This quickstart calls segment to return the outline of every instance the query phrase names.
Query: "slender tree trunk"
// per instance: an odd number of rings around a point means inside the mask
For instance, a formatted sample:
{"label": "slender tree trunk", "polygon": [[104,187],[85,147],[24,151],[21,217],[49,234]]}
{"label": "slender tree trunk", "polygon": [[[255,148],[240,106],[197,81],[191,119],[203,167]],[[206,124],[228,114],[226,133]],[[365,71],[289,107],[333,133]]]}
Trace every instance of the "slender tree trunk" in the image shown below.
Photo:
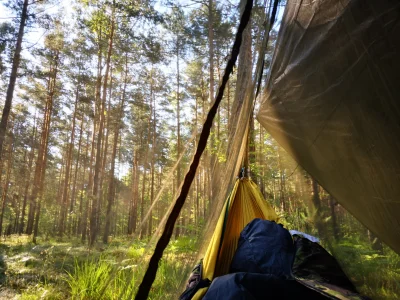
{"label": "slender tree trunk", "polygon": [[256,161],[256,157],[255,138],[255,131],[254,116],[252,111],[250,117],[249,136],[249,147],[248,151],[249,155],[249,174],[250,176],[254,174],[251,173],[251,165],[255,165]]}
{"label": "slender tree trunk", "polygon": [[[85,192],[86,199],[85,204],[84,210],[82,214],[81,223],[81,242],[83,243],[86,241],[88,225],[87,223],[88,221],[89,207],[90,202],[89,193],[93,180],[93,160],[94,154],[95,128],[95,123],[94,121],[93,130],[91,144],[91,152],[89,162],[89,180],[88,184],[85,189],[84,185],[85,179],[83,175],[81,187],[81,204],[83,201],[83,193]],[[86,166],[87,162],[89,147],[89,132],[87,138],[87,142],[85,159],[84,164],[84,170],[86,170]]]}
{"label": "slender tree trunk", "polygon": [[[215,92],[214,91],[215,80],[214,79],[214,0],[208,0],[208,29],[209,59],[209,107],[211,107],[214,101]],[[207,157],[208,172],[210,179],[209,183],[214,182],[213,179],[214,167],[216,160],[216,155],[214,154],[215,142],[215,125],[211,129],[212,133],[210,137],[210,144],[211,152],[207,154],[206,159]],[[209,184],[207,192],[208,196],[208,201],[211,201],[213,193],[211,184]]]}
{"label": "slender tree trunk", "polygon": [[[153,91],[151,100],[152,102],[152,113],[153,113],[152,117],[153,121],[152,136],[152,148],[151,169],[151,181],[150,200],[150,207],[152,206],[154,198],[155,171],[155,158],[156,152],[155,154],[156,140],[156,105],[154,93]],[[150,237],[152,234],[152,229],[153,225],[152,220],[153,213],[151,209],[149,219],[149,224],[148,233]],[[152,76],[152,82],[153,80],[153,74]]]}
{"label": "slender tree trunk", "polygon": [[[143,239],[146,233],[146,226],[144,220],[145,215],[144,210],[145,197],[146,179],[146,166],[144,166],[143,171],[142,181],[141,200],[141,209],[140,207],[141,221],[140,234],[139,238],[142,239]],[[146,163],[147,165],[147,161],[145,158]]]}
{"label": "slender tree trunk", "polygon": [[15,86],[19,66],[20,62],[20,57],[22,46],[22,41],[27,18],[28,16],[28,0],[24,0],[22,10],[21,17],[17,39],[13,60],[9,82],[7,89],[6,95],[6,99],[4,105],[2,116],[0,123],[0,162],[2,159],[2,151],[6,133],[8,120],[10,114]]}
{"label": "slender tree trunk", "polygon": [[[102,157],[101,172],[102,176],[100,178],[100,187],[99,202],[98,211],[100,212],[104,203],[103,202],[105,193],[108,194],[108,192],[103,190],[104,184],[104,180],[106,176],[106,170],[108,154],[109,143],[109,139],[111,130],[111,108],[112,86],[112,66],[110,66],[110,74],[109,95],[106,113],[107,117],[107,120],[106,125],[104,129],[105,130],[105,134],[103,138]],[[100,228],[100,214],[98,214],[98,224]]]}
{"label": "slender tree trunk", "polygon": [[314,206],[316,210],[315,218],[315,222],[319,235],[323,237],[324,236],[324,228],[323,230],[321,219],[322,221],[322,210],[320,197],[319,192],[319,186],[317,181],[313,178],[312,179],[312,186],[313,194],[312,201]]}
{"label": "slender tree trunk", "polygon": [[28,169],[25,186],[24,193],[23,204],[22,208],[20,225],[19,230],[19,234],[22,234],[24,230],[26,208],[29,190],[29,189],[31,182],[31,177],[33,164],[34,156],[34,147],[36,139],[37,131],[36,120],[36,116],[35,114],[34,124],[33,128],[31,144],[31,148],[28,165]]}
{"label": "slender tree trunk", "polygon": [[[200,168],[198,172],[197,171],[195,190],[195,201],[196,205],[195,216],[195,225],[198,226],[199,222],[200,213],[199,196],[199,189],[201,173],[201,172]],[[195,128],[194,126],[195,134],[196,138],[194,138],[194,149],[197,149],[197,144],[198,124],[198,97],[196,97],[195,106]]]}
{"label": "slender tree trunk", "polygon": [[106,223],[103,238],[103,242],[108,244],[108,238],[111,224],[111,220],[112,206],[114,202],[115,192],[115,161],[117,153],[117,147],[119,139],[119,133],[122,126],[122,121],[124,117],[124,110],[126,94],[127,80],[127,70],[128,58],[126,53],[125,58],[125,67],[124,84],[121,101],[117,117],[114,123],[115,128],[114,129],[114,137],[112,153],[111,160],[111,167],[110,172],[108,193],[107,200]]}
{"label": "slender tree trunk", "polygon": [[[50,76],[48,82],[48,96],[46,100],[46,104],[44,114],[44,118],[42,126],[41,138],[35,168],[32,193],[31,195],[27,226],[27,234],[31,234],[34,231],[35,219],[41,215],[37,212],[40,210],[39,204],[41,195],[43,188],[45,169],[47,159],[48,143],[48,139],[49,137],[54,96],[58,69],[59,55],[58,49],[55,54],[54,62],[52,62],[50,70]],[[36,242],[37,230],[33,236],[33,241]]]}
{"label": "slender tree trunk", "polygon": [[[54,58],[54,66],[50,72],[49,89],[46,105],[45,114],[42,131],[42,137],[37,159],[35,173],[35,177],[33,189],[32,194],[33,212],[35,215],[33,223],[33,217],[31,224],[33,231],[33,242],[36,243],[36,238],[38,234],[38,227],[40,215],[41,199],[43,192],[44,179],[45,175],[47,161],[47,157],[51,120],[53,107],[54,97],[56,86],[56,82],[58,70],[59,58],[59,50],[56,50]],[[31,232],[28,232],[29,235]]]}
{"label": "slender tree trunk", "polygon": [[112,206],[114,201],[115,191],[115,162],[117,149],[118,139],[118,131],[120,130],[116,129],[114,133],[113,150],[112,149],[111,165],[109,181],[109,184],[107,198],[107,203],[106,220],[103,238],[103,243],[108,243],[108,239],[111,223],[111,218]]}
{"label": "slender tree trunk", "polygon": [[280,202],[281,210],[285,212],[287,212],[286,198],[285,191],[286,184],[285,179],[285,170],[282,164],[282,161],[279,149],[278,150],[278,161],[280,176],[279,184],[280,184],[279,190],[280,194],[279,193],[280,198]]}
{"label": "slender tree trunk", "polygon": [[8,190],[10,181],[10,177],[13,164],[13,149],[14,147],[13,138],[11,138],[9,148],[7,160],[7,166],[6,177],[3,188],[2,195],[2,205],[0,215],[0,236],[2,232],[3,220],[3,219],[5,211],[8,193]]}
{"label": "slender tree trunk", "polygon": [[97,138],[97,145],[96,160],[94,172],[94,178],[92,195],[93,197],[92,207],[90,221],[90,233],[89,246],[93,246],[97,236],[99,226],[98,222],[99,218],[99,206],[100,202],[99,199],[100,195],[101,170],[101,147],[103,138],[104,130],[104,119],[105,107],[107,88],[108,77],[110,68],[111,56],[113,48],[113,39],[115,22],[114,18],[115,8],[113,8],[110,33],[108,49],[106,64],[106,69],[104,77],[103,90],[103,94],[102,98],[100,102],[99,130]]}
{"label": "slender tree trunk", "polygon": [[[75,166],[74,174],[73,178],[74,178],[72,189],[71,198],[70,212],[73,212],[76,201],[76,190],[78,174],[79,166],[80,166],[81,152],[83,135],[84,117],[82,114],[82,118],[80,126],[79,138],[77,156]],[[77,234],[81,233],[80,229],[82,214],[82,203],[80,200],[79,207],[79,213],[77,225],[74,231]],[[86,159],[85,161],[84,172],[86,171]],[[84,176],[82,180],[83,182],[84,180]]]}
{"label": "slender tree trunk", "polygon": [[[177,37],[176,50],[176,56],[177,78],[177,82],[176,99],[177,105],[176,103],[177,113],[177,160],[179,159],[181,152],[181,141],[180,130],[181,132],[180,123],[180,73],[179,56],[180,52],[179,45],[179,41]],[[180,185],[181,179],[181,164],[179,163],[177,167],[177,171],[176,190],[178,190]],[[180,233],[180,227],[182,224],[182,220],[181,215],[178,219],[178,222],[175,231],[175,238],[179,237]]]}
{"label": "slender tree trunk", "polygon": [[[141,221],[140,236],[141,240],[148,232],[147,231],[147,225],[145,218],[145,214],[144,210],[146,190],[146,181],[147,177],[146,177],[149,155],[146,151],[146,153],[144,153],[144,160],[143,165],[144,171],[142,184],[141,207]],[[149,100],[150,108],[150,114],[148,119],[147,128],[148,128],[147,141],[146,145],[149,146],[151,141],[151,124],[154,106],[153,108],[153,101],[152,101],[154,90],[153,79],[152,77],[153,75],[151,70],[150,85],[150,102]],[[143,148],[143,140],[141,135],[141,148]],[[150,185],[148,188],[150,189]],[[152,217],[151,215],[150,213],[150,217]]]}
{"label": "slender tree trunk", "polygon": [[[70,185],[70,175],[72,163],[72,155],[74,146],[75,136],[75,127],[76,119],[78,108],[79,90],[77,86],[76,90],[74,110],[71,127],[71,134],[70,139],[67,150],[66,159],[66,165],[65,176],[62,193],[61,205],[61,209],[59,221],[59,236],[62,236],[64,234],[65,228],[67,210],[68,202],[68,192]],[[71,202],[71,208],[72,206],[72,200]]]}
{"label": "slender tree trunk", "polygon": [[134,156],[135,154],[134,161],[134,172],[135,176],[132,178],[134,178],[133,187],[133,200],[132,215],[132,219],[131,223],[132,228],[132,232],[133,234],[136,230],[137,218],[137,211],[139,192],[139,185],[138,156],[137,150],[136,150]]}
{"label": "slender tree trunk", "polygon": [[336,206],[335,199],[330,194],[329,198],[329,202],[331,211],[332,223],[334,237],[337,242],[339,239],[339,230],[336,213],[335,206]]}

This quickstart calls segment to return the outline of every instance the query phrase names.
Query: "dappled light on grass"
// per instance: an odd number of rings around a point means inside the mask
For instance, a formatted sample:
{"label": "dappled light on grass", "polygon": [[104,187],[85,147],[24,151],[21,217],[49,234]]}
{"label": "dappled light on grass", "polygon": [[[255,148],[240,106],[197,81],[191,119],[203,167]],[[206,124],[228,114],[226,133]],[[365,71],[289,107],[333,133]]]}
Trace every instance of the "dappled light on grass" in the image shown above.
{"label": "dappled light on grass", "polygon": [[[11,299],[15,296],[26,299],[127,299],[130,294],[134,294],[147,264],[145,251],[146,243],[139,241],[133,243],[128,239],[116,239],[106,247],[101,247],[91,250],[74,240],[69,242],[51,241],[38,245],[31,244],[29,236],[15,236],[9,238],[0,245],[1,258],[0,263],[1,297],[6,296]],[[181,292],[182,283],[185,281],[191,266],[187,259],[192,256],[198,242],[193,238],[182,237],[171,242],[162,261],[149,299],[172,299]],[[125,297],[120,297],[123,293]]]}

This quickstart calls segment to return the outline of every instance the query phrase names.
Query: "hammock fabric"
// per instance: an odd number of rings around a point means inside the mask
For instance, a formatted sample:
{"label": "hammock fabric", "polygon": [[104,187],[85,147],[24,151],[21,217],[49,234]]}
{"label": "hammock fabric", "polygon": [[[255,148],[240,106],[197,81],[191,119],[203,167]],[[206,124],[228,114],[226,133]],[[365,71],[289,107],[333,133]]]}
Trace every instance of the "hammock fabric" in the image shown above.
{"label": "hammock fabric", "polygon": [[[277,222],[280,219],[272,207],[263,197],[256,184],[251,179],[245,178],[237,180],[232,191],[223,208],[213,235],[203,260],[203,266],[202,279],[207,279],[212,280],[216,277],[227,274],[233,257],[236,251],[240,234],[246,225],[255,218],[263,219]],[[202,288],[197,292],[193,298],[194,300],[201,299],[205,294],[208,288]]]}

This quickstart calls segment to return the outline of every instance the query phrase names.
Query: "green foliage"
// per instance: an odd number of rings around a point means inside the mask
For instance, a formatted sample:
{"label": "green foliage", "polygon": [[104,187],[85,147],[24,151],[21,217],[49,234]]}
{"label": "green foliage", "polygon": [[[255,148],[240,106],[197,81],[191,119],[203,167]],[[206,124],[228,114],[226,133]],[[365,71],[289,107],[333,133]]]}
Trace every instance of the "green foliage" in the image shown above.
{"label": "green foliage", "polygon": [[197,252],[198,248],[198,242],[195,238],[188,236],[183,236],[178,239],[171,241],[168,246],[166,251],[169,253],[177,254],[182,253],[190,253]]}
{"label": "green foliage", "polygon": [[373,299],[400,299],[400,257],[390,249],[385,247],[383,253],[379,253],[378,251],[371,249],[371,245],[358,239],[345,239],[332,246],[332,252],[341,265],[344,270],[361,293],[367,295]]}
{"label": "green foliage", "polygon": [[127,253],[128,257],[136,261],[142,257],[144,255],[145,249],[144,247],[138,247],[135,245],[131,247],[130,247]]}

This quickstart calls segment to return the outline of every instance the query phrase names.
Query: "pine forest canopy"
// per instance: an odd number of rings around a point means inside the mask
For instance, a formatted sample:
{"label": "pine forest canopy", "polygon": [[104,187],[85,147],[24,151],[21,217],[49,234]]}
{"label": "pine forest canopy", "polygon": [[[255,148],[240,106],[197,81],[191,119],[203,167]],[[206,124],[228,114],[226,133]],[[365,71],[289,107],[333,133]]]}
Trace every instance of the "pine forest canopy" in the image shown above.
{"label": "pine forest canopy", "polygon": [[[222,82],[225,68],[230,59],[236,32],[247,1],[206,0],[180,1],[5,0],[0,2],[0,94],[2,114],[0,125],[0,233],[5,244],[11,235],[26,235],[36,244],[41,245],[55,237],[60,241],[78,240],[92,250],[112,245],[114,239],[125,239],[127,249],[140,242],[147,248],[137,264],[145,266],[166,223],[197,148],[204,123]],[[396,82],[399,4],[389,0],[364,2],[360,0],[334,1],[265,1],[254,1],[249,25],[244,29],[237,63],[227,83],[213,122],[209,137],[172,235],[174,241],[189,239],[192,251],[179,258],[189,267],[204,253],[240,169],[244,167],[286,227],[317,235],[326,240],[339,255],[345,243],[368,246],[368,254],[376,250],[397,262],[398,257],[382,244],[381,240],[399,253],[398,172],[398,111]],[[135,294],[141,277],[132,273],[124,281],[134,280],[135,288],[131,290],[124,284],[120,291],[107,284],[98,291],[127,296]],[[353,276],[365,294],[375,295],[370,283],[379,281],[373,271],[369,282],[361,272]],[[181,273],[178,285],[184,282],[186,275]],[[116,271],[108,273],[107,278],[117,277]],[[366,228],[350,216],[345,209],[354,215]],[[126,268],[125,261],[122,257],[117,263]],[[175,287],[174,296],[182,291]],[[343,266],[348,257],[343,254]],[[393,284],[390,291],[399,289]]]}

